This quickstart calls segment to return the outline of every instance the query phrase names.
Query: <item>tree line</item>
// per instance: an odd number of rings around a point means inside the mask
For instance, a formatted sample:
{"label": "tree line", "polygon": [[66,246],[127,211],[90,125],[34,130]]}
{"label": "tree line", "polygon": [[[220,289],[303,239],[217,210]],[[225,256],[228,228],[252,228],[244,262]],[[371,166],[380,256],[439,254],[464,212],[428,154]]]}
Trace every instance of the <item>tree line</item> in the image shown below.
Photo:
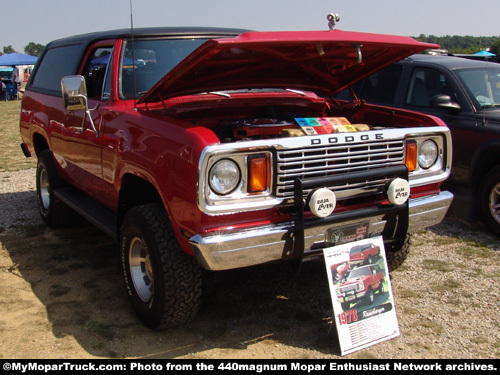
{"label": "tree line", "polygon": [[452,36],[448,35],[439,37],[438,36],[421,34],[419,36],[414,38],[420,41],[425,42],[438,44],[442,47],[440,48],[448,50],[451,54],[473,54],[483,50],[487,50],[500,56],[500,36],[494,36],[488,37],[460,36],[456,35]]}
{"label": "tree line", "polygon": [[[24,48],[24,53],[29,55],[39,57],[43,49],[45,46],[41,44],[30,42]],[[0,51],[0,56],[4,54],[14,53],[18,52],[10,45],[8,46],[4,46],[3,48],[3,52]]]}

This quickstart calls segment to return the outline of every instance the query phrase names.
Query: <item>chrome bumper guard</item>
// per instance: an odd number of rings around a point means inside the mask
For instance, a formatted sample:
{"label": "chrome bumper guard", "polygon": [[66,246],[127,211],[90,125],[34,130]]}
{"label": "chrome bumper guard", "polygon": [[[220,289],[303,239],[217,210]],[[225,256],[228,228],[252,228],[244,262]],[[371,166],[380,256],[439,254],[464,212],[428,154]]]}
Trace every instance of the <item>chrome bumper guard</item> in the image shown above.
{"label": "chrome bumper guard", "polygon": [[[436,195],[413,199],[400,206],[390,205],[373,207],[345,212],[325,218],[304,219],[304,202],[301,198],[304,189],[320,185],[328,185],[342,183],[342,179],[349,178],[349,181],[367,179],[367,170],[356,175],[351,174],[347,177],[335,176],[327,179],[303,181],[295,180],[295,194],[294,219],[287,222],[229,233],[211,234],[206,236],[196,235],[189,240],[197,261],[207,270],[225,270],[267,263],[279,260],[298,259],[320,254],[323,248],[333,246],[329,234],[338,229],[365,225],[367,237],[382,235],[386,239],[401,239],[408,232],[415,232],[443,221],[454,196],[445,190]],[[407,176],[406,167],[392,167],[368,172],[368,178],[389,177]]]}

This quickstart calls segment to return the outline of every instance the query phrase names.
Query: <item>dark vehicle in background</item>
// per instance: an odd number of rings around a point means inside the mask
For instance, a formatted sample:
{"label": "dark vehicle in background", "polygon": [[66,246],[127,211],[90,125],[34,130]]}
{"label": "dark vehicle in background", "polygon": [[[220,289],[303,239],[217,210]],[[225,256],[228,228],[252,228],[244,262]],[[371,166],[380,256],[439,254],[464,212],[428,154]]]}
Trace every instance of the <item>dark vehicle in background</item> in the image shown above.
{"label": "dark vehicle in background", "polygon": [[[470,218],[477,214],[493,232],[500,235],[500,64],[484,61],[478,61],[450,56],[413,55],[382,70],[353,85],[353,91],[357,97],[371,103],[421,112],[439,117],[447,124],[452,133],[453,153],[453,167],[447,183],[456,196],[461,193],[468,204],[469,210],[466,214]],[[353,95],[345,91],[342,95]]]}

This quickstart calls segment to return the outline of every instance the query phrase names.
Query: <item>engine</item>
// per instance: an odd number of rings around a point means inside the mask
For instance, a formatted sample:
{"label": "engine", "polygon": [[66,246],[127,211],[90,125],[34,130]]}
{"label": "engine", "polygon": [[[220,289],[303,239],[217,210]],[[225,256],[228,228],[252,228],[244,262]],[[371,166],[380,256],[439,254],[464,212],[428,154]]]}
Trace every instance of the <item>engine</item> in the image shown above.
{"label": "engine", "polygon": [[270,118],[258,118],[242,120],[224,120],[219,123],[219,127],[218,135],[222,142],[232,142],[246,140],[268,139],[273,138],[302,136],[306,135],[340,133],[345,132],[367,131],[371,129],[367,124],[351,124],[347,118],[343,117],[301,117],[290,120],[286,120]]}

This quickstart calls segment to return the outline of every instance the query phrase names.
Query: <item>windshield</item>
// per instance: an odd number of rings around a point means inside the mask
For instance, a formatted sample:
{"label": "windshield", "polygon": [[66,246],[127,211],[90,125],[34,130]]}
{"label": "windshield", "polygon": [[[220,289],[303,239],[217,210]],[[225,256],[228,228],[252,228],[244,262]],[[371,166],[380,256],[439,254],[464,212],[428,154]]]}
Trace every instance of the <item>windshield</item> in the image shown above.
{"label": "windshield", "polygon": [[500,65],[488,63],[482,69],[470,69],[458,71],[457,75],[471,95],[472,99],[476,101],[476,105],[483,108],[494,107],[500,106]]}
{"label": "windshield", "polygon": [[355,269],[354,270],[350,272],[347,279],[350,280],[350,279],[354,279],[365,276],[370,276],[370,271],[368,267],[363,267]]}
{"label": "windshield", "polygon": [[120,90],[122,99],[138,99],[175,66],[198,47],[208,39],[203,39],[193,38],[191,39],[165,39],[143,40],[127,41],[123,50],[120,72],[121,76],[120,82],[121,86]]}
{"label": "windshield", "polygon": [[357,246],[353,247],[350,251],[350,254],[355,254],[360,252],[361,250],[361,246]]}

